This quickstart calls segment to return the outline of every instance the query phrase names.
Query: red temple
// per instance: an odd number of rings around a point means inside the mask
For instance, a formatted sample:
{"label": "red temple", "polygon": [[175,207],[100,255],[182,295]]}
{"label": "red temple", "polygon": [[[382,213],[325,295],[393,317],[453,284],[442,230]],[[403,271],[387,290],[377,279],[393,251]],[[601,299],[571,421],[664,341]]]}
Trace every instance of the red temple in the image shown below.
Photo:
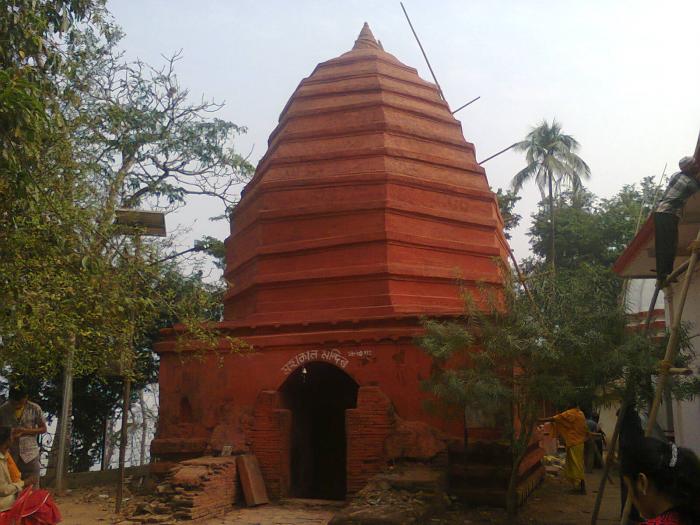
{"label": "red temple", "polygon": [[151,452],[158,461],[180,459],[217,451],[229,443],[235,451],[251,450],[258,458],[268,490],[275,496],[340,497],[357,490],[392,457],[403,453],[389,443],[398,430],[408,435],[434,428],[461,440],[463,423],[440,418],[425,411],[421,381],[429,376],[430,360],[414,343],[423,316],[449,317],[464,313],[460,289],[473,290],[477,282],[501,283],[498,259],[504,260],[507,248],[495,195],[490,190],[484,169],[476,163],[474,146],[464,139],[460,125],[435,87],[383,49],[365,24],[351,51],[319,65],[294,91],[269,139],[269,147],[231,217],[231,233],[226,242],[228,289],[222,330],[251,344],[255,353],[187,359],[175,347],[173,332],[160,345],[160,421]]}

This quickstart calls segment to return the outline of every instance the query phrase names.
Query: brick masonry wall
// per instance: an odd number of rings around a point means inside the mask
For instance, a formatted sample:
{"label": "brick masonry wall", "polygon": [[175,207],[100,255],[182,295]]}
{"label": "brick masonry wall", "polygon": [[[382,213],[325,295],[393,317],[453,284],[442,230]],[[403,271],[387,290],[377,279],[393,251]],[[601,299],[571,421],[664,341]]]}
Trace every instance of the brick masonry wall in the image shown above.
{"label": "brick masonry wall", "polygon": [[395,423],[395,414],[390,399],[376,386],[365,386],[358,389],[357,408],[346,410],[347,451],[347,490],[349,494],[359,491],[373,475],[379,472],[386,466],[385,441],[392,431]]}
{"label": "brick masonry wall", "polygon": [[269,496],[274,499],[288,495],[290,486],[291,444],[292,415],[290,410],[281,408],[280,394],[276,391],[262,391],[259,395],[254,408],[251,435],[253,453],[257,457]]}

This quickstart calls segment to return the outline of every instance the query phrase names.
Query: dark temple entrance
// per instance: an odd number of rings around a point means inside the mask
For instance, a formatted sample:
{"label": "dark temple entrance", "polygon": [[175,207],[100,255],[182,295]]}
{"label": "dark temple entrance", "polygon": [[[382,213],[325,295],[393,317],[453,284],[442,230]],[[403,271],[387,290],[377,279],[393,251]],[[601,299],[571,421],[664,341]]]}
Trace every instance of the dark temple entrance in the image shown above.
{"label": "dark temple entrance", "polygon": [[295,370],[283,384],[281,391],[285,404],[292,412],[291,463],[291,495],[297,497],[327,499],[344,499],[346,492],[346,447],[345,410],[356,407],[358,386],[353,379],[340,369],[324,362],[311,362]]}

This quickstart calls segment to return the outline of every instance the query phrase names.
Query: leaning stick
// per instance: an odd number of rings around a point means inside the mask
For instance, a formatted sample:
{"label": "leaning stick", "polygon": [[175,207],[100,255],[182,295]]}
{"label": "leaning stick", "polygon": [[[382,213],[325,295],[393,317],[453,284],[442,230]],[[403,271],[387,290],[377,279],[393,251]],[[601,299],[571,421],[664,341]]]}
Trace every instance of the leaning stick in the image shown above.
{"label": "leaning stick", "polygon": [[605,489],[606,483],[610,475],[611,467],[614,461],[615,453],[615,449],[619,436],[623,416],[629,405],[626,394],[621,404],[613,433],[608,444],[609,451],[605,461],[603,475],[599,487],[591,519],[591,525],[596,525]]}
{"label": "leaning stick", "polygon": [[432,76],[441,98],[446,102],[446,99],[439,83],[420,40],[412,24],[408,14],[402,2],[400,2],[401,7],[403,11],[411,30],[417,42]]}
{"label": "leaning stick", "polygon": [[[681,321],[684,308],[693,274],[700,250],[700,230],[699,228],[695,241],[690,245],[691,253],[677,308],[674,317],[670,335],[666,348],[664,359],[660,362],[660,372],[658,378],[653,401],[647,422],[645,432],[645,436],[650,436],[653,430],[657,417],[663,394],[667,384],[670,370],[677,354],[681,328]],[[621,525],[626,525],[631,507],[631,494],[628,495],[624,510],[620,521]]]}
{"label": "leaning stick", "polygon": [[[609,478],[609,473],[614,462],[616,448],[622,421],[629,404],[628,400],[631,395],[631,388],[628,386],[625,391],[621,405],[619,409],[614,431],[608,446],[609,452],[605,462],[603,476],[600,482],[598,491],[592,514],[591,525],[596,525],[600,510],[607,482]],[[657,281],[655,288],[648,310],[644,328],[645,336],[649,332],[653,315],[660,290],[664,285],[670,281],[670,276],[664,283]],[[679,272],[680,268],[673,272]]]}

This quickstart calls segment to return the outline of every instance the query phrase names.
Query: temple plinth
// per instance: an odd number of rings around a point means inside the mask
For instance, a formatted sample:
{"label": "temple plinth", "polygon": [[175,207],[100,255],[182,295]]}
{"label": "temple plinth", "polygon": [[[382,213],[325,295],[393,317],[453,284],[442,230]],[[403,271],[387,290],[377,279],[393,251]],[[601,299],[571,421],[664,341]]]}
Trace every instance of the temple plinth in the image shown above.
{"label": "temple plinth", "polygon": [[231,217],[231,233],[226,243],[228,290],[220,329],[253,345],[255,353],[183,361],[171,332],[158,347],[161,359],[159,430],[151,451],[161,459],[176,459],[222,449],[225,444],[257,454],[268,489],[275,495],[338,497],[360,489],[367,478],[386,464],[385,440],[402,421],[417,422],[461,439],[461,422],[445,420],[424,411],[421,381],[429,376],[430,360],[413,344],[423,316],[453,317],[464,312],[460,290],[473,291],[479,282],[500,284],[499,260],[505,261],[507,247],[495,195],[490,190],[484,169],[476,163],[474,148],[434,86],[381,48],[366,23],[351,51],[318,65],[309,77],[302,80],[284,108],[264,154]]}

